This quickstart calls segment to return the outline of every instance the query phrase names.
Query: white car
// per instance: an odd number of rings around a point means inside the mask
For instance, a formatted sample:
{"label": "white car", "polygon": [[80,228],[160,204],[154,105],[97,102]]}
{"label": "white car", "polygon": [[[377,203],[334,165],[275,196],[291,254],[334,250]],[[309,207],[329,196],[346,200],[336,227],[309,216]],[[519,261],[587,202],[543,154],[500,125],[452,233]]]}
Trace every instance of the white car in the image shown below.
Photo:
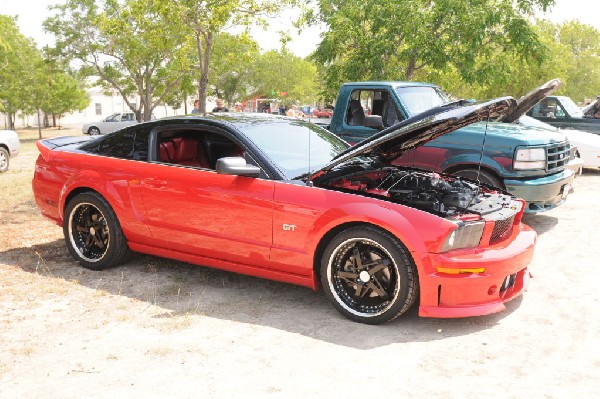
{"label": "white car", "polygon": [[123,112],[121,113],[115,113],[100,121],[84,124],[82,128],[82,133],[92,135],[105,134],[110,133],[125,127],[136,124],[138,123],[133,112]]}
{"label": "white car", "polygon": [[0,173],[4,172],[8,170],[10,158],[18,155],[20,150],[20,142],[18,136],[16,132],[11,130],[0,130]]}
{"label": "white car", "polygon": [[[590,133],[571,129],[560,129],[560,132],[566,135],[573,147],[576,147],[580,157],[583,161],[583,167],[588,168],[600,168],[600,135]],[[543,122],[525,115],[524,115],[519,118],[519,123],[528,126],[538,127],[555,131],[558,131],[559,129]]]}

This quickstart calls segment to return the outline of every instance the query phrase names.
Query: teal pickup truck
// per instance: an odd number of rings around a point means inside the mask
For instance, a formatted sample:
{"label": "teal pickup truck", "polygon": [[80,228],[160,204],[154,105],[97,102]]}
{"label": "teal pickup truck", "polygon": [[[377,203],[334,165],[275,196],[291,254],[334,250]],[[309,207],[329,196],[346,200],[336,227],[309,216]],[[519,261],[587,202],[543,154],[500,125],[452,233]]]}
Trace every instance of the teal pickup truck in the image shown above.
{"label": "teal pickup truck", "polygon": [[[528,94],[528,101],[519,101],[520,107],[501,122],[477,123],[440,137],[398,158],[394,163],[398,165],[451,173],[505,189],[516,196],[525,199],[528,204],[527,212],[539,212],[552,209],[564,202],[570,190],[575,175],[568,164],[573,155],[566,135],[557,132],[517,124],[518,118],[543,97],[556,89],[555,85],[547,84]],[[425,83],[403,82],[357,82],[345,84],[341,87],[331,121],[327,129],[351,143],[356,143],[385,128],[438,106],[453,104],[439,87]]]}

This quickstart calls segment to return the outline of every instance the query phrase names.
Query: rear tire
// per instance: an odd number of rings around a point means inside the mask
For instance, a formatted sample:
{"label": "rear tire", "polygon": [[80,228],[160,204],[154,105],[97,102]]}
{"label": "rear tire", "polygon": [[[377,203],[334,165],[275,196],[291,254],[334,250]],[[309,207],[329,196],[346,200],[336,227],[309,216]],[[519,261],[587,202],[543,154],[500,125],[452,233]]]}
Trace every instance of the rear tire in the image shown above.
{"label": "rear tire", "polygon": [[499,188],[504,190],[505,188],[502,182],[493,174],[485,170],[468,169],[464,169],[453,173],[454,175],[467,178],[476,181]]}
{"label": "rear tire", "polygon": [[364,227],[353,227],[338,234],[328,243],[321,260],[321,282],[326,295],[340,313],[351,320],[368,324],[379,324],[391,321],[408,310],[415,301],[418,291],[418,280],[416,268],[408,251],[396,238],[374,227]]}
{"label": "rear tire", "polygon": [[88,134],[91,135],[97,135],[101,134],[101,133],[98,127],[93,126],[88,129]]}
{"label": "rear tire", "polygon": [[117,218],[114,212],[106,200],[96,192],[85,192],[77,195],[70,200],[66,208],[63,226],[63,231],[68,250],[71,254],[83,267],[93,270],[101,270],[118,265],[126,261],[131,252],[128,247],[127,243]]}
{"label": "rear tire", "polygon": [[8,170],[9,166],[9,160],[10,156],[8,151],[5,147],[0,147],[0,173],[6,172]]}

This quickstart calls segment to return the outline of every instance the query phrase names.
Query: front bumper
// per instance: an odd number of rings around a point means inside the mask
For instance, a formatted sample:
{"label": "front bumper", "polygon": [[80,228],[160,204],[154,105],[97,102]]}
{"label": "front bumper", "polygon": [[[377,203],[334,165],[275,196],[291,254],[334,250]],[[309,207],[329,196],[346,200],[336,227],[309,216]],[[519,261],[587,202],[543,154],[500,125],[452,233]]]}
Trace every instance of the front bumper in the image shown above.
{"label": "front bumper", "polygon": [[566,199],[575,178],[573,171],[569,169],[566,169],[553,175],[525,180],[504,180],[505,187],[509,192],[517,197],[524,199],[528,203],[525,212],[527,213],[547,211],[552,209],[563,203]]}
{"label": "front bumper", "polygon": [[[526,290],[530,276],[527,267],[532,258],[537,235],[532,229],[522,224],[514,230],[511,238],[502,243],[490,247],[465,250],[458,250],[440,254],[429,254],[428,263],[424,268],[426,273],[420,275],[421,296],[419,310],[419,315],[423,317],[455,318],[485,315],[505,310],[505,303],[515,298]],[[454,269],[474,269],[485,268],[485,273],[465,273],[457,274],[439,273],[437,268]]]}

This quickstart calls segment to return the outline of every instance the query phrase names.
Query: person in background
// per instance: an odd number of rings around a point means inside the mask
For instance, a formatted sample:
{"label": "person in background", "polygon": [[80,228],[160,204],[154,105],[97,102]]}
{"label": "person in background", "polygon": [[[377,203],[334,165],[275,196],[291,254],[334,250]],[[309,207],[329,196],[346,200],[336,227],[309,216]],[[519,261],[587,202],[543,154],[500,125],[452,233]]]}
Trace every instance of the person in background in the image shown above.
{"label": "person in background", "polygon": [[296,105],[292,105],[290,109],[287,110],[286,115],[289,117],[300,117],[304,116],[303,112],[298,110]]}
{"label": "person in background", "polygon": [[213,108],[212,112],[229,112],[228,108],[224,107],[223,100],[221,99],[217,99],[216,102],[216,106],[217,107]]}
{"label": "person in background", "polygon": [[191,112],[191,114],[198,114],[200,113],[199,106],[199,101],[200,100],[196,99],[193,104],[193,108]]}
{"label": "person in background", "polygon": [[243,107],[241,103],[237,102],[236,104],[235,102],[235,112],[243,112]]}

